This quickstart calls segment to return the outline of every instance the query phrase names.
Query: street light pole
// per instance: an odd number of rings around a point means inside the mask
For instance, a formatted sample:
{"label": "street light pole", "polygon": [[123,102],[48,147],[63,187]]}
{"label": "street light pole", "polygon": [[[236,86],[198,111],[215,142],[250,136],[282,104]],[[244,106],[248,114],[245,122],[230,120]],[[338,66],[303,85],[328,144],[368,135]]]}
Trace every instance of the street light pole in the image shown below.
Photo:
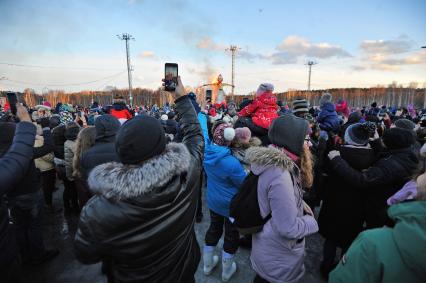
{"label": "street light pole", "polygon": [[125,40],[126,44],[126,52],[127,62],[128,78],[129,90],[129,94],[130,106],[133,107],[132,85],[132,72],[131,74],[132,69],[130,61],[129,46],[129,40],[135,40],[132,35],[131,35],[127,33],[123,33],[122,35],[117,35],[117,37],[121,40]]}
{"label": "street light pole", "polygon": [[311,72],[312,66],[318,64],[317,62],[312,61],[308,61],[306,65],[308,65],[309,69],[308,78],[308,91],[312,90],[311,89]]}
{"label": "street light pole", "polygon": [[232,90],[231,97],[232,101],[234,101],[235,87],[235,64],[236,52],[241,49],[237,46],[235,45],[231,45],[230,48],[227,48],[226,51],[230,51],[231,53],[231,74],[231,78]]}

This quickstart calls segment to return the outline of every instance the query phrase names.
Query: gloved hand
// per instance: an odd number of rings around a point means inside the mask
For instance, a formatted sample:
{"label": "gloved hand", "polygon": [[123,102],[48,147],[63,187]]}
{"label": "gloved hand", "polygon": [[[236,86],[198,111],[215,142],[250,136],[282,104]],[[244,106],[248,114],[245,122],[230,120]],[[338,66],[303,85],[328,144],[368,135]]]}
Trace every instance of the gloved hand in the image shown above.
{"label": "gloved hand", "polygon": [[340,152],[336,150],[333,150],[329,152],[328,157],[330,160],[334,159],[335,157],[340,156]]}

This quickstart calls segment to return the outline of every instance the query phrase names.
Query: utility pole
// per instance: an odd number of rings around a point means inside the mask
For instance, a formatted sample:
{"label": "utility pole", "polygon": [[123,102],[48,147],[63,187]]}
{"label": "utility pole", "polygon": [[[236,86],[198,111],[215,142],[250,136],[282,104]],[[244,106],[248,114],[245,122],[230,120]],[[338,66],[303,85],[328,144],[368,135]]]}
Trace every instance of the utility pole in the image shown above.
{"label": "utility pole", "polygon": [[232,65],[232,69],[231,76],[232,76],[231,80],[232,88],[231,99],[234,100],[234,95],[235,85],[234,81],[235,77],[235,62],[236,52],[242,48],[240,48],[234,45],[231,45],[230,48],[227,48],[226,51],[231,51]]}
{"label": "utility pole", "polygon": [[308,82],[308,91],[312,90],[311,89],[311,72],[312,66],[318,64],[317,62],[312,61],[308,61],[307,64],[304,64],[309,66]]}
{"label": "utility pole", "polygon": [[125,40],[126,46],[127,67],[128,73],[129,94],[130,106],[133,107],[132,85],[132,68],[130,63],[129,44],[129,40],[135,40],[132,35],[131,35],[127,33],[124,33],[116,36],[121,40]]}

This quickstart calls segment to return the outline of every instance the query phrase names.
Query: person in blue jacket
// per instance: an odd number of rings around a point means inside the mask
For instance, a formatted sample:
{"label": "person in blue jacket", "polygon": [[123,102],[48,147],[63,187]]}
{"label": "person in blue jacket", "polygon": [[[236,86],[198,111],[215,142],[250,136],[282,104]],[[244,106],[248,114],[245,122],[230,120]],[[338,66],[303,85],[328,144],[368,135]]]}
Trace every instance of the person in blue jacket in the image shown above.
{"label": "person in blue jacket", "polygon": [[318,122],[321,129],[328,132],[331,131],[335,133],[338,133],[341,124],[341,120],[338,115],[336,111],[335,105],[331,102],[332,98],[331,94],[327,93],[324,93],[321,98],[320,101],[320,108],[321,110],[317,118],[317,122]]}
{"label": "person in blue jacket", "polygon": [[229,146],[235,135],[235,131],[229,124],[222,122],[217,123],[212,127],[212,131],[213,140],[210,140],[207,127],[207,116],[201,113],[198,116],[203,132],[205,143],[204,168],[207,175],[207,203],[210,210],[210,214],[211,218],[210,225],[205,237],[205,243],[203,259],[204,263],[204,271],[205,275],[209,275],[216,266],[219,260],[218,256],[213,254],[217,244],[223,233],[223,227],[225,227],[225,232],[222,256],[222,280],[225,282],[229,281],[232,276],[236,271],[236,264],[234,260],[234,256],[238,248],[239,240],[239,233],[229,219],[229,209],[231,200],[238,191],[246,176],[244,169],[239,160],[232,155]]}

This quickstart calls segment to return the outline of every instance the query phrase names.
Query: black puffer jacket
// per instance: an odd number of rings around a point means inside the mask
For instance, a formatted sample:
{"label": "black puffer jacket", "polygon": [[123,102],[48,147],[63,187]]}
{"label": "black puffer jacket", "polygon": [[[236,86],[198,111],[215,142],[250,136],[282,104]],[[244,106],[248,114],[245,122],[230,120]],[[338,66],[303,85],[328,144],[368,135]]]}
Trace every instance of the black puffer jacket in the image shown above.
{"label": "black puffer jacket", "polygon": [[194,226],[204,146],[202,132],[195,112],[188,98],[184,97],[176,100],[176,109],[181,117],[181,129],[184,135],[182,144],[169,143],[163,153],[139,165],[125,165],[115,162],[99,165],[90,173],[88,181],[90,187],[96,195],[90,199],[82,211],[78,230],[75,239],[75,249],[77,258],[84,263],[94,263],[103,260],[109,260],[112,266],[110,274],[115,282],[192,282],[200,259],[200,253],[194,230]]}
{"label": "black puffer jacket", "polygon": [[9,147],[9,151],[0,157],[0,274],[3,274],[3,268],[7,268],[8,264],[12,262],[17,255],[17,251],[14,239],[9,232],[9,219],[6,205],[3,200],[4,199],[4,195],[14,189],[17,184],[25,177],[28,170],[29,165],[33,163],[33,148],[36,132],[36,128],[32,123],[26,122],[22,122],[17,124],[15,133],[12,145]]}
{"label": "black puffer jacket", "polygon": [[80,164],[81,166],[80,172],[81,172],[82,179],[87,179],[88,176],[92,169],[99,165],[109,162],[119,162],[119,160],[115,148],[115,136],[112,137],[104,138],[97,140],[96,141],[95,145],[83,153]]}
{"label": "black puffer jacket", "polygon": [[[333,240],[337,245],[345,249],[349,247],[352,242],[363,229],[363,225],[365,220],[365,203],[368,195],[361,189],[355,186],[344,177],[333,172],[332,167],[331,170],[326,170],[329,176],[325,181],[323,193],[323,201],[318,219],[319,225],[319,232],[327,239]],[[348,145],[344,145],[339,148],[341,156],[350,166],[356,170],[361,171],[370,167],[375,160],[375,155],[373,151],[370,147],[357,147]]]}
{"label": "black puffer jacket", "polygon": [[115,138],[118,130],[120,126],[120,122],[113,116],[109,114],[106,114],[99,117],[95,120],[95,126],[97,134],[96,141],[95,145],[83,153],[80,164],[81,168],[81,175],[84,180],[86,180],[91,170],[97,166],[105,163],[114,161],[118,162],[119,160],[115,148]]}
{"label": "black puffer jacket", "polygon": [[379,154],[378,159],[372,166],[365,170],[359,171],[350,166],[342,157],[337,157],[331,160],[332,170],[356,188],[364,189],[364,193],[366,198],[366,216],[367,228],[374,228],[381,227],[387,223],[386,211],[387,207],[386,200],[402,188],[405,183],[410,180],[412,176],[415,172],[419,162],[411,147],[402,149],[398,149],[386,151]]}
{"label": "black puffer jacket", "polygon": [[65,133],[66,129],[65,125],[60,125],[52,129],[52,134],[54,145],[54,154],[56,158],[60,159],[64,159],[64,143],[66,142]]}
{"label": "black puffer jacket", "polygon": [[[27,168],[25,175],[25,177],[21,179],[7,195],[10,198],[26,194],[33,193],[39,190],[41,185],[40,180],[40,172],[35,166],[34,160],[43,156],[49,153],[53,152],[54,148],[52,137],[49,128],[43,128],[43,134],[44,142],[43,146],[33,148],[33,155],[32,153],[33,160]],[[9,143],[0,143],[0,156],[7,151],[12,144],[12,142],[14,131],[11,136],[2,136],[5,140],[9,139]]]}

